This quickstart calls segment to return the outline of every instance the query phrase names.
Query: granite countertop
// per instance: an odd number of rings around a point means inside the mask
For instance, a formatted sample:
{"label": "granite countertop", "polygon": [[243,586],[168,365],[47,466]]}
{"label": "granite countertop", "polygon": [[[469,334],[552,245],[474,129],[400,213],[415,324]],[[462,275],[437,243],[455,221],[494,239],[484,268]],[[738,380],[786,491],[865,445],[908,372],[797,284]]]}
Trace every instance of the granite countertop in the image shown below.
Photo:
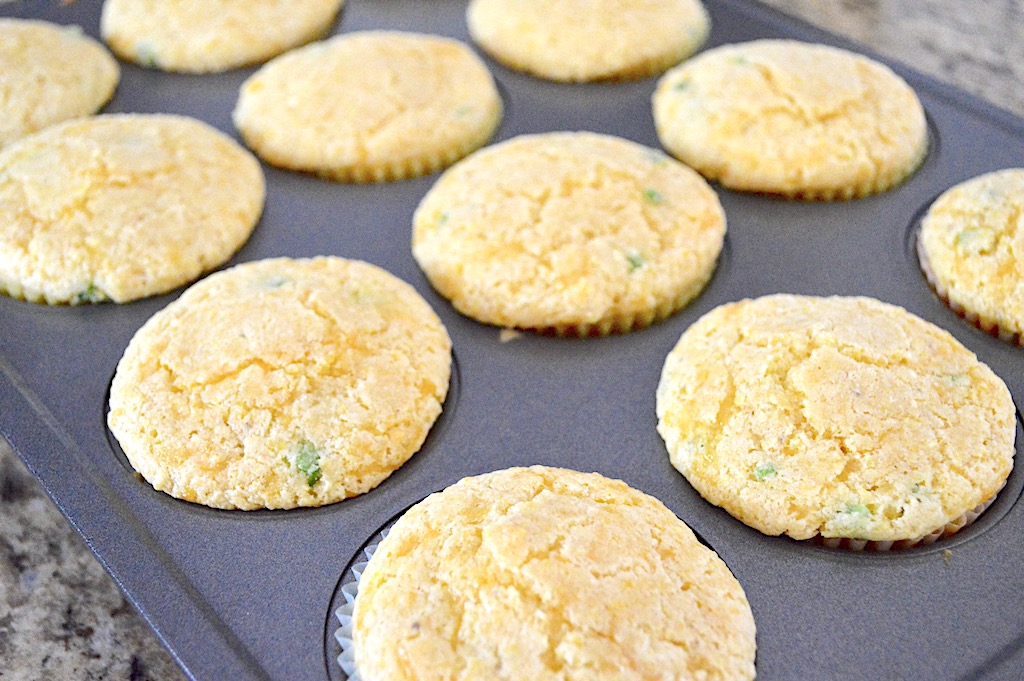
{"label": "granite countertop", "polygon": [[[173,680],[186,678],[139,615],[134,610],[8,446],[0,438],[0,677],[3,681],[44,679]],[[971,3],[943,0],[766,0],[769,4],[864,45],[877,52],[945,82],[952,83],[1021,117],[1024,112],[1024,0],[976,0]]]}

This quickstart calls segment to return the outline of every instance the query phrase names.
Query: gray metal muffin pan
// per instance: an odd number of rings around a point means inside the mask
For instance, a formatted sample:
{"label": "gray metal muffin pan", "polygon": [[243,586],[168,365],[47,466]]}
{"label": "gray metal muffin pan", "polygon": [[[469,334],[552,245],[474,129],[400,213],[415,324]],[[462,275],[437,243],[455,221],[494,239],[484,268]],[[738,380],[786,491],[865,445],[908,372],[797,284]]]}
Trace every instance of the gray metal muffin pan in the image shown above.
{"label": "gray metal muffin pan", "polygon": [[[191,505],[156,492],[132,473],[109,439],[104,423],[107,387],[124,347],[143,322],[181,292],[121,306],[45,307],[0,297],[0,430],[191,677],[206,680],[267,679],[320,681],[337,677],[332,611],[340,576],[363,542],[407,506],[463,477],[510,466],[540,463],[604,473],[658,497],[720,553],[746,590],[758,625],[758,678],[976,679],[1024,677],[1024,509],[1018,502],[1024,475],[1016,470],[996,502],[977,523],[947,541],[897,554],[856,554],[761,535],[703,501],[671,466],[655,427],[654,394],[663,360],[682,332],[702,314],[727,301],[777,292],[866,295],[900,305],[948,330],[1005,379],[1019,409],[1024,402],[1024,349],[1000,342],[957,317],[932,292],[919,272],[912,245],[916,215],[950,185],[989,170],[1024,165],[1024,122],[896,65],[921,96],[930,119],[933,145],[923,167],[903,185],[883,195],[842,203],[798,203],[719,190],[730,229],[714,280],[693,304],[665,322],[633,334],[597,339],[562,339],[529,335],[501,344],[498,330],[463,318],[433,291],[410,257],[411,212],[437,177],[373,186],[342,185],[267,167],[268,193],[265,215],[232,264],[272,256],[340,255],[374,262],[413,284],[435,308],[453,337],[456,369],[444,413],[421,452],[377,489],[360,497],[323,508],[280,512],[224,512]],[[497,140],[528,132],[584,129],[614,134],[657,148],[649,101],[657,80],[568,86],[537,80],[488,62],[502,89],[506,110]],[[230,113],[247,70],[208,76],[171,75],[123,64],[121,85],[106,111],[169,112],[193,115],[233,134]],[[350,0],[334,31],[388,28],[443,34],[467,40],[463,2],[422,3],[411,0]],[[709,46],[766,36],[851,45],[751,1],[706,0],[714,22]],[[53,1],[3,5],[3,14],[37,16],[98,32],[99,1],[62,5]]]}

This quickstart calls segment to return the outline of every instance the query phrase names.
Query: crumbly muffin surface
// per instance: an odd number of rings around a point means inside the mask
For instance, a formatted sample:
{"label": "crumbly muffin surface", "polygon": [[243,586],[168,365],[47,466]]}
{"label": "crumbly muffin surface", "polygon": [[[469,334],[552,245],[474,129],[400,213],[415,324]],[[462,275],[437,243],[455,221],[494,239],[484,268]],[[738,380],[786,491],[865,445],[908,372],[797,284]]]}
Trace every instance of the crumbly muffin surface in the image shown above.
{"label": "crumbly muffin surface", "polygon": [[498,326],[586,333],[630,330],[669,315],[693,299],[710,279],[722,246],[726,229],[725,216],[715,192],[693,171],[659,152],[622,139],[591,133],[553,133],[523,136],[478,152],[446,172],[422,200],[414,215],[413,254],[435,288],[467,316]]}
{"label": "crumbly muffin surface", "polygon": [[22,137],[59,122],[95,113],[111,98],[119,79],[119,68],[112,56],[99,43],[84,35],[79,27],[54,25],[49,22],[0,18],[0,148]]}
{"label": "crumbly muffin surface", "polygon": [[265,193],[264,177],[256,159],[226,135],[195,119],[168,115],[119,114],[76,120],[51,127],[0,150],[0,291],[35,302],[76,304],[111,300],[119,303],[162,293],[189,282],[227,260],[248,239],[262,212]]}
{"label": "crumbly muffin surface", "polygon": [[660,72],[690,55],[706,40],[710,26],[708,14],[699,0],[533,0],[474,0],[468,5],[467,20],[472,38],[497,60],[513,68],[555,81],[581,81],[642,78]]}
{"label": "crumbly muffin surface", "polygon": [[218,72],[264,61],[291,48],[318,38],[328,31],[344,0],[105,0],[101,20],[101,32],[107,43],[122,58],[140,65],[170,71],[192,73]]}
{"label": "crumbly muffin surface", "polygon": [[465,479],[415,506],[400,519],[376,551],[360,582],[354,612],[355,660],[363,681],[451,678],[466,681],[605,679],[614,680],[753,679],[756,627],[742,587],[717,555],[699,542],[688,528],[657,500],[623,484],[598,475],[536,466],[502,471]]}
{"label": "crumbly muffin surface", "polygon": [[919,240],[919,250],[926,273],[941,295],[955,307],[963,309],[984,327],[995,326],[1002,335],[1014,337],[1024,345],[1024,169],[1006,169],[977,177],[953,187],[934,202],[923,220]]}
{"label": "crumbly muffin surface", "polygon": [[848,199],[884,191],[905,179],[917,168],[927,152],[927,127],[923,109],[914,91],[890,69],[863,56],[837,48],[788,40],[761,40],[718,47],[701,54],[664,74],[652,99],[657,132],[665,148],[708,178],[719,181],[726,187],[806,199]]}
{"label": "crumbly muffin surface", "polygon": [[501,119],[502,105],[494,81],[481,60],[465,45],[449,38],[398,32],[370,31],[350,33],[292,51],[268,63],[244,82],[234,113],[235,124],[247,144],[268,163],[295,170],[306,171],[339,181],[366,182],[394,180],[428,174],[450,164],[485,143],[491,137]]}
{"label": "crumbly muffin surface", "polygon": [[917,539],[939,529],[996,495],[1014,466],[1015,408],[1005,384],[948,333],[898,308],[872,299],[776,295],[719,306],[687,330],[667,358],[657,392],[658,429],[666,442],[672,463],[706,499],[763,533],[807,539],[817,535],[881,541]]}
{"label": "crumbly muffin surface", "polygon": [[109,425],[131,463],[156,489],[185,500],[222,509],[286,508],[329,504],[371,490],[419,450],[444,401],[450,376],[450,341],[440,321],[412,287],[374,265],[332,257],[307,260],[273,259],[243,264],[208,277],[148,321],[134,336],[117,368],[110,393]]}

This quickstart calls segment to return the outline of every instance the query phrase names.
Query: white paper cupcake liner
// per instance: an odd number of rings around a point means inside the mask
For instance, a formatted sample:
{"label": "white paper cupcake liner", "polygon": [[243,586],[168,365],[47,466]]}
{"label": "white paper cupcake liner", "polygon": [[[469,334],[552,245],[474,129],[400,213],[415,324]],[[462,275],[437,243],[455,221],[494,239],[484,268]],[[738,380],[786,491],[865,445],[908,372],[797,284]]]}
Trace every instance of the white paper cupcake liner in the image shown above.
{"label": "white paper cupcake liner", "polygon": [[337,657],[337,661],[347,681],[362,681],[355,664],[353,637],[353,614],[358,585],[364,571],[377,548],[389,532],[393,523],[389,523],[387,527],[372,538],[362,551],[363,559],[356,558],[342,576],[342,585],[341,590],[345,603],[338,608],[334,614],[340,625],[334,632],[334,637],[341,649],[341,654]]}
{"label": "white paper cupcake liner", "polygon": [[715,271],[711,270],[706,275],[670,300],[665,301],[652,308],[633,313],[623,312],[594,323],[563,324],[543,327],[522,327],[543,335],[551,335],[561,337],[602,337],[614,334],[624,334],[634,331],[638,331],[661,322],[679,312],[691,302],[704,290]]}
{"label": "white paper cupcake liner", "polygon": [[858,552],[867,551],[882,552],[897,551],[917,547],[926,546],[932,544],[941,538],[951,536],[973,523],[995,500],[998,495],[998,491],[997,494],[943,526],[926,535],[917,538],[892,541],[882,541],[832,537],[828,538],[818,535],[811,540],[828,548],[841,549]]}
{"label": "white paper cupcake liner", "polygon": [[1003,329],[998,323],[971,310],[951,298],[949,290],[940,282],[932,267],[927,253],[918,234],[916,238],[916,249],[921,270],[930,286],[939,298],[956,314],[977,328],[1005,342],[1015,345],[1024,346],[1024,334],[1014,331]]}

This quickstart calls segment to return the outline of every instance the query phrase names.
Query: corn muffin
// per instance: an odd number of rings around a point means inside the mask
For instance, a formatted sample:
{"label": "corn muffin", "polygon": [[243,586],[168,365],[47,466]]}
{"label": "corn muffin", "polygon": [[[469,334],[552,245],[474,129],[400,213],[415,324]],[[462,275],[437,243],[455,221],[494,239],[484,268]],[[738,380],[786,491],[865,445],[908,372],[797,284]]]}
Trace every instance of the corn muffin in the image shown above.
{"label": "corn muffin", "polygon": [[105,0],[101,17],[101,31],[104,39],[119,56],[138,65],[174,72],[199,73],[219,72],[264,61],[298,45],[320,38],[328,32],[344,0]]}
{"label": "corn muffin", "polygon": [[20,140],[0,151],[0,292],[35,302],[80,304],[109,300],[120,303],[162,293],[189,282],[225,261],[248,239],[262,212],[265,193],[264,176],[256,159],[226,135],[195,119],[168,115],[118,114],[77,120],[60,124]]}
{"label": "corn muffin", "polygon": [[471,0],[467,10],[467,20],[472,39],[498,61],[512,68],[555,81],[588,81],[604,79],[638,79],[660,72],[695,52],[705,41],[710,29],[710,18],[699,0],[561,0],[557,2],[542,0]]}
{"label": "corn muffin", "polygon": [[1024,169],[1015,168],[984,174],[951,188],[932,204],[922,222],[918,242],[918,250],[923,271],[939,295],[953,309],[981,328],[1009,341],[1024,345]]}
{"label": "corn muffin", "polygon": [[920,164],[927,152],[928,138],[924,109],[913,90],[889,68],[866,57],[837,48],[788,40],[760,40],[717,47],[681,64],[661,77],[653,98],[654,119],[661,142],[676,157],[727,188],[812,200],[852,199],[887,190],[905,180]]}
{"label": "corn muffin", "polygon": [[356,665],[362,681],[395,681],[457,677],[463,681],[563,680],[593,678],[609,680],[754,679],[755,623],[742,587],[719,557],[697,540],[692,531],[659,501],[624,484],[598,475],[537,466],[510,469],[465,479],[413,507],[400,518],[373,555],[358,584],[352,624]]}
{"label": "corn muffin", "polygon": [[60,26],[42,21],[0,18],[0,148],[19,138],[59,122],[95,113],[111,98],[119,80],[119,69],[116,62],[103,46],[87,36],[76,26]]}
{"label": "corn muffin", "polygon": [[328,504],[372,490],[419,450],[441,409],[449,384],[452,345],[439,319],[412,287],[376,266],[334,257],[299,260],[280,258],[251,262],[214,274],[188,289],[179,299],[155,315],[135,334],[117,368],[110,392],[109,426],[133,467],[156,489],[183,500],[226,509],[287,508]]}
{"label": "corn muffin", "polygon": [[716,194],[698,174],[660,152],[620,138],[592,133],[550,133],[518,137],[478,152],[447,171],[425,196],[414,214],[413,254],[433,286],[467,316],[494,325],[573,335],[598,335],[644,327],[681,309],[701,291],[714,271],[726,230],[726,218]]}
{"label": "corn muffin", "polygon": [[290,169],[311,172],[330,179],[349,182],[389,181],[428,174],[446,166],[485,143],[492,136],[501,119],[502,105],[493,79],[480,59],[465,45],[449,38],[397,32],[372,31],[351,33],[293,51],[268,63],[244,82],[234,114],[235,124],[247,144],[268,163]]}
{"label": "corn muffin", "polygon": [[873,548],[901,547],[959,529],[969,514],[991,502],[1010,474],[1014,459],[1015,407],[1005,384],[947,332],[897,307],[868,298],[846,297],[821,298],[781,294],[727,304],[714,309],[687,330],[667,358],[657,391],[658,430],[666,442],[672,463],[705,499],[767,535],[785,534],[795,539],[835,538],[879,542]]}

